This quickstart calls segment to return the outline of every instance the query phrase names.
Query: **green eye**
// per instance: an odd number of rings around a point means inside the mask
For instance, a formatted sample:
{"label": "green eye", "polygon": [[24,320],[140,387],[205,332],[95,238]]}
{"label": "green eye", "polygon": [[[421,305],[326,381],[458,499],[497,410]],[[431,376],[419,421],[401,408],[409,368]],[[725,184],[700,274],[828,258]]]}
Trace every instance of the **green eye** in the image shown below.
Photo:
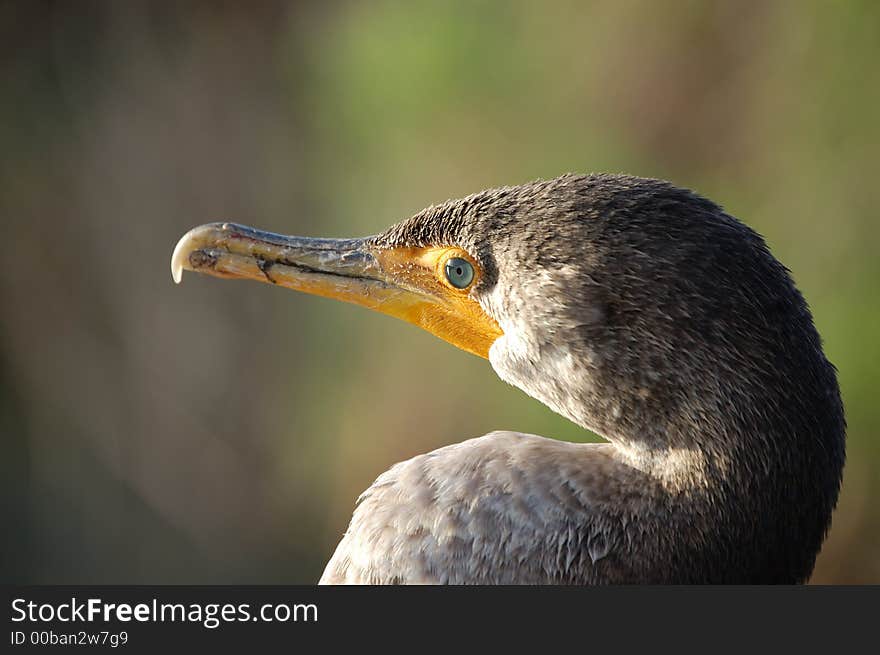
{"label": "green eye", "polygon": [[474,269],[470,262],[461,258],[451,258],[446,262],[445,269],[445,274],[447,279],[452,286],[458,289],[465,289],[474,281]]}

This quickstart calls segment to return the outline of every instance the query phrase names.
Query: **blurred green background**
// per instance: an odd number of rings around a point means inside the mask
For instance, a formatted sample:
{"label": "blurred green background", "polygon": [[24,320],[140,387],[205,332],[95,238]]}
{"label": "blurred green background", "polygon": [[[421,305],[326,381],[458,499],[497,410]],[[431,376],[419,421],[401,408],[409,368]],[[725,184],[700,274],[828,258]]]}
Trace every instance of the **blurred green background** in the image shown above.
{"label": "blurred green background", "polygon": [[0,2],[0,211],[3,245],[0,261],[0,415],[4,583],[308,583],[316,580],[345,527],[357,495],[394,461],[501,427],[579,441],[594,438],[496,378],[488,364],[410,326],[354,307],[258,285],[186,275],[182,287],[173,286],[168,262],[176,239],[196,223],[228,219],[287,233],[327,236],[370,235],[432,203],[494,186],[571,172],[610,171],[665,178],[711,197],[764,234],[774,252],[792,271],[814,312],[829,358],[838,366],[849,424],[847,465],[841,499],[813,583],[880,583],[880,419],[879,184],[880,129],[880,2],[626,0],[619,2],[366,2],[296,3]]}

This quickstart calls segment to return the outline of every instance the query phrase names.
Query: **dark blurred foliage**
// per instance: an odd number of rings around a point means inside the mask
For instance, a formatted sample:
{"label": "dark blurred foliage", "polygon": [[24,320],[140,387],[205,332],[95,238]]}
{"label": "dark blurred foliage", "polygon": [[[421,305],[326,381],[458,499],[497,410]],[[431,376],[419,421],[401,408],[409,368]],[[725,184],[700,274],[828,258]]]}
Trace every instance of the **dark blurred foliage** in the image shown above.
{"label": "dark blurred foliage", "polygon": [[269,288],[187,274],[181,287],[172,285],[168,262],[176,239],[194,224],[229,218],[286,233],[332,236],[372,234],[426,205],[488,187],[573,171],[619,171],[665,178],[709,196],[763,233],[810,301],[830,359],[838,366],[850,428],[843,494],[813,582],[880,582],[880,450],[878,257],[880,190],[880,2],[723,2],[628,0],[622,2],[264,3],[46,2],[0,2],[0,211],[3,245],[0,261],[0,408],[4,582],[58,583],[310,582],[315,580],[345,527],[357,494],[394,461],[500,427],[576,440],[594,438],[498,380],[487,364],[405,324],[352,307]]}

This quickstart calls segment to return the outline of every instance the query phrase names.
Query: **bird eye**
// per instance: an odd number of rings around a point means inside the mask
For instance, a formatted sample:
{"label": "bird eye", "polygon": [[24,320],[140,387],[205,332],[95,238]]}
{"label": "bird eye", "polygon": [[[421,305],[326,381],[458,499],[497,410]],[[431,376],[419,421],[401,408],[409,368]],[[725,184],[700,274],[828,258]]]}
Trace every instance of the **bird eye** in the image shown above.
{"label": "bird eye", "polygon": [[472,264],[463,258],[453,257],[448,260],[445,265],[445,274],[447,279],[452,286],[458,289],[466,289],[473,281],[475,276]]}

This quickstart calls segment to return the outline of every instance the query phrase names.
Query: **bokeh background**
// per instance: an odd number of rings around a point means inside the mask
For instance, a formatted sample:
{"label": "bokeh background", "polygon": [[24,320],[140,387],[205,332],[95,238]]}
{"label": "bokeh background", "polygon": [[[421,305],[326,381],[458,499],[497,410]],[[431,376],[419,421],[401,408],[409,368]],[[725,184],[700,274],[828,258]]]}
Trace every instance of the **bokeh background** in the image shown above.
{"label": "bokeh background", "polygon": [[327,236],[370,235],[432,203],[490,187],[575,171],[620,171],[669,179],[711,197],[764,234],[811,304],[829,357],[838,367],[849,422],[848,461],[839,505],[813,583],[880,583],[880,400],[880,256],[880,182],[880,2],[779,1],[468,2],[49,2],[0,2],[0,313],[0,443],[3,583],[308,583],[316,580],[346,525],[356,497],[388,465],[430,449],[503,427],[574,440],[597,440],[496,378],[489,365],[405,324],[358,308],[258,285],[187,275],[179,288],[172,284],[168,262],[176,240],[194,224],[229,219],[287,233]]}

